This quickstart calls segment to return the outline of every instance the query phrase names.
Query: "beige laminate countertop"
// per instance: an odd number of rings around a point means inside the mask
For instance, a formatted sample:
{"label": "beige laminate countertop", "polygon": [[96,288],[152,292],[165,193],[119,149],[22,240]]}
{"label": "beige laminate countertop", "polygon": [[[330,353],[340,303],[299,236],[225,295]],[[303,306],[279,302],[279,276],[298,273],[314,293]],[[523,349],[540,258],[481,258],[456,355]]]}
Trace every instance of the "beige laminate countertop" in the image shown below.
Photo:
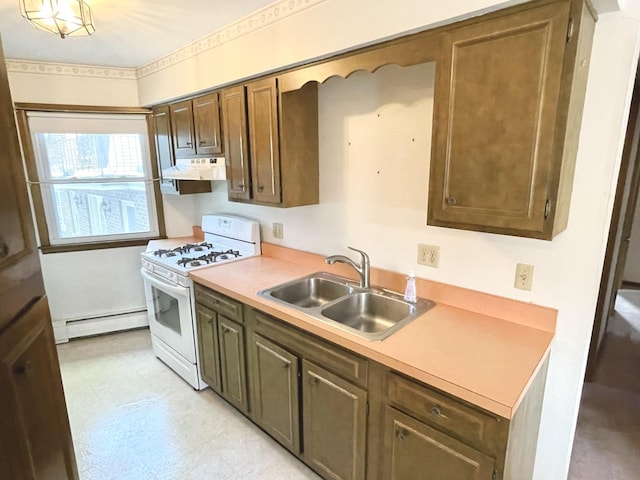
{"label": "beige laminate countertop", "polygon": [[[194,271],[189,275],[194,281],[238,300],[293,325],[508,419],[512,417],[530,382],[549,352],[557,311],[548,308],[418,279],[418,296],[435,300],[437,304],[434,308],[382,341],[370,341],[300,312],[257,295],[258,291],[319,271],[326,271],[352,277],[353,270],[343,265],[326,265],[321,256],[263,243],[263,255]],[[390,288],[405,280],[404,276],[372,268],[372,284]]]}

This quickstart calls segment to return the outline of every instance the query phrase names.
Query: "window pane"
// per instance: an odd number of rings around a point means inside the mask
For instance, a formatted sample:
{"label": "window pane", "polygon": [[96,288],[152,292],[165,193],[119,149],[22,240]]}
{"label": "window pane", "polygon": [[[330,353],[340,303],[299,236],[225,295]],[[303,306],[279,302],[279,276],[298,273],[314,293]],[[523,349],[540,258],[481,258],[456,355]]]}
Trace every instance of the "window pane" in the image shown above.
{"label": "window pane", "polygon": [[41,133],[36,135],[39,145],[46,154],[46,162],[41,163],[45,169],[49,171],[44,174],[50,179],[93,178],[145,177],[142,149],[141,135],[133,134],[87,134]]}
{"label": "window pane", "polygon": [[80,183],[58,184],[52,185],[52,195],[58,233],[57,238],[64,239],[80,237],[141,233],[150,231],[148,197],[145,182],[119,182],[117,183]]}

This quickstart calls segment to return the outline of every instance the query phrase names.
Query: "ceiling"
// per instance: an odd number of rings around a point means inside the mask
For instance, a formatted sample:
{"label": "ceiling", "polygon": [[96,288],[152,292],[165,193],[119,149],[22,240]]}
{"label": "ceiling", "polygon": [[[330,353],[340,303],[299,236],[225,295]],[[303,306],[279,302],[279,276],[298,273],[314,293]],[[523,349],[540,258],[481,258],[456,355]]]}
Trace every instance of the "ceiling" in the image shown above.
{"label": "ceiling", "polygon": [[19,0],[0,0],[0,32],[6,59],[121,67],[138,68],[170,53],[206,35],[222,28],[274,2],[274,0],[194,0],[187,1],[163,0],[86,0],[92,10],[96,32],[91,36],[70,37],[65,39],[36,29],[20,15]]}

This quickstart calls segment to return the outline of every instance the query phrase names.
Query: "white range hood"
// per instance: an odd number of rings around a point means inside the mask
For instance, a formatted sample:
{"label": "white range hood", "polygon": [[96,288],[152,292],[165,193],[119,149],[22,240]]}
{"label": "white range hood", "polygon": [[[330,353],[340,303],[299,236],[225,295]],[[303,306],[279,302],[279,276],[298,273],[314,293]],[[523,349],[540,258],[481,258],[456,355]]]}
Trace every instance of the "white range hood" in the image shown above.
{"label": "white range hood", "polygon": [[225,157],[218,157],[216,158],[198,158],[176,159],[176,164],[169,168],[161,170],[163,179],[188,180],[226,180]]}

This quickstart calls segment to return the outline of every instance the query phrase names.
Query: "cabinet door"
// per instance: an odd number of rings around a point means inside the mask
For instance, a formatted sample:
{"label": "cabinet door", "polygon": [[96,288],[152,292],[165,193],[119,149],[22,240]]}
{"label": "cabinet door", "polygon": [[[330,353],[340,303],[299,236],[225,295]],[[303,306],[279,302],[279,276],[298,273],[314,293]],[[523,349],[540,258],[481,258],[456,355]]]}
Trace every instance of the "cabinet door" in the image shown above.
{"label": "cabinet door", "polygon": [[77,479],[78,475],[67,414],[57,354],[55,347],[50,316],[46,297],[42,297],[32,308],[14,322],[0,337],[0,432],[0,479]]}
{"label": "cabinet door", "polygon": [[196,154],[194,135],[193,108],[191,100],[170,104],[171,121],[172,133],[174,150],[176,157],[185,157]]}
{"label": "cabinet door", "polygon": [[228,190],[228,196],[230,200],[247,200],[251,199],[250,178],[249,153],[248,147],[246,103],[244,85],[223,90],[223,125],[226,154],[226,171]]}
{"label": "cabinet door", "polygon": [[367,392],[303,359],[303,450],[305,459],[324,477],[343,480],[360,480],[365,478],[366,407],[367,403]]}
{"label": "cabinet door", "polygon": [[247,85],[248,112],[248,123],[250,146],[250,155],[252,166],[252,189],[253,197],[256,201],[277,204],[281,202],[280,161],[280,154],[278,129],[277,86],[275,77],[254,82]]}
{"label": "cabinet door", "polygon": [[384,471],[382,477],[392,480],[419,480],[427,478],[431,480],[491,480],[494,472],[494,460],[472,448],[388,406],[385,408]]}
{"label": "cabinet door", "polygon": [[248,411],[248,405],[246,393],[246,380],[245,359],[244,336],[244,328],[240,325],[220,315],[218,317],[218,329],[220,350],[221,366],[222,394],[226,399],[240,410],[246,412]]}
{"label": "cabinet door", "polygon": [[220,123],[219,94],[216,92],[211,94],[193,99],[193,110],[195,130],[196,150],[197,154],[202,155],[220,154],[223,150]]}
{"label": "cabinet door", "polygon": [[154,107],[152,115],[154,131],[156,152],[156,157],[158,165],[161,191],[165,193],[173,194],[178,193],[177,182],[173,180],[162,178],[162,170],[169,168],[175,164],[171,134],[171,128],[169,106],[162,106]]}
{"label": "cabinet door", "polygon": [[199,363],[201,378],[215,391],[221,394],[221,381],[220,362],[217,319],[217,313],[214,311],[199,304],[196,304],[196,319],[198,331],[197,334],[199,353]]}
{"label": "cabinet door", "polygon": [[522,12],[456,29],[444,36],[442,57],[437,64],[433,139],[428,214],[428,224],[543,238],[549,210],[547,201],[552,201],[549,184],[554,162],[562,160],[554,157],[554,141],[569,14],[569,2],[564,2],[531,9]]}
{"label": "cabinet door", "polygon": [[[0,163],[2,170],[0,177],[0,216],[1,220],[0,239],[0,331],[14,319],[24,307],[44,295],[44,287],[40,269],[40,262],[35,238],[35,234],[25,179],[12,101],[10,94],[5,62],[0,42]],[[30,188],[39,189],[40,185],[34,184]],[[22,118],[26,121],[26,114],[22,113]],[[31,142],[24,141],[25,146]]]}
{"label": "cabinet door", "polygon": [[251,351],[252,407],[254,419],[264,430],[289,449],[295,453],[299,453],[298,367],[298,357],[256,334],[253,334],[250,344]]}

